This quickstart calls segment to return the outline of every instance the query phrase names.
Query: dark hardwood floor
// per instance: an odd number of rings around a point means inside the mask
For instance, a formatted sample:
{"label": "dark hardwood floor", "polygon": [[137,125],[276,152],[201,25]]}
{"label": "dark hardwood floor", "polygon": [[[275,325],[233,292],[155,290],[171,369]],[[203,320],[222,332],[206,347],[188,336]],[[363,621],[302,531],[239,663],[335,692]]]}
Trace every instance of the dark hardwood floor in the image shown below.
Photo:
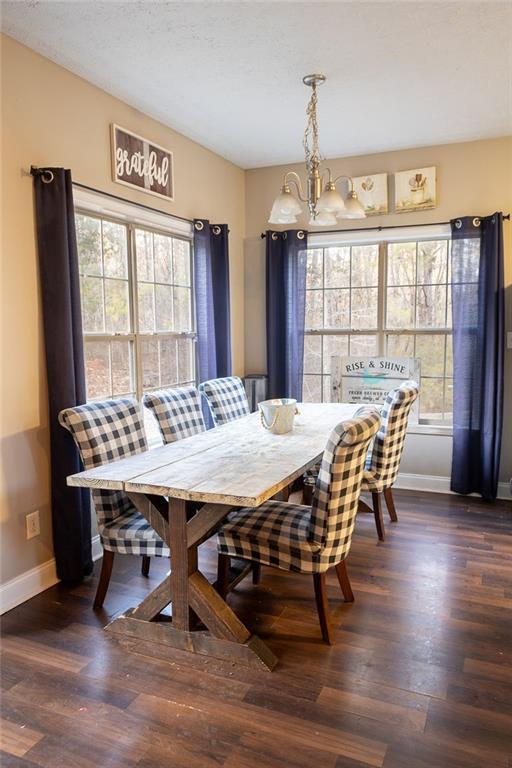
{"label": "dark hardwood floor", "polygon": [[[334,570],[329,576],[330,600],[334,615],[336,645],[330,648],[321,641],[311,579],[263,568],[261,585],[253,587],[250,577],[228,598],[243,620],[265,639],[280,659],[275,672],[259,672],[171,650],[167,662],[151,658],[151,649],[135,642],[131,648],[119,646],[101,631],[106,621],[133,604],[163,577],[165,564],[152,559],[149,581],[140,575],[140,558],[117,557],[104,610],[95,614],[91,607],[99,569],[96,563],[95,577],[74,588],[56,586],[2,617],[2,766],[21,768],[133,768],[311,768],[512,768],[512,505],[508,502],[485,504],[477,499],[396,491],[398,524],[386,523],[387,541],[378,543],[373,516],[360,514],[348,565],[356,602],[345,605]],[[213,578],[215,562],[214,542],[202,546],[202,569]]]}

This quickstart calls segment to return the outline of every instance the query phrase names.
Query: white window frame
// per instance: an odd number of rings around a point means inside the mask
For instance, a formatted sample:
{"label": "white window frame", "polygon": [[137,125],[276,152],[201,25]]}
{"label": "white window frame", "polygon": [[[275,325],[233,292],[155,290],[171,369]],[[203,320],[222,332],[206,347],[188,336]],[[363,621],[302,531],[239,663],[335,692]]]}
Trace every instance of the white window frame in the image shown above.
{"label": "white window frame", "polygon": [[[170,338],[191,338],[194,342],[194,382],[197,386],[197,351],[195,343],[197,339],[194,297],[193,244],[193,223],[184,220],[123,201],[112,198],[74,186],[73,191],[75,214],[88,215],[117,223],[124,224],[127,228],[129,305],[131,331],[126,333],[98,334],[83,333],[84,343],[92,341],[113,341],[120,340],[131,342],[133,352],[131,361],[134,395],[140,403],[145,392],[157,390],[158,387],[151,388],[143,387],[140,345],[142,341],[163,341]],[[138,309],[138,285],[134,255],[135,249],[135,232],[137,228],[156,233],[187,241],[190,247],[191,303],[191,331],[169,331],[149,333],[139,333],[137,317]]]}
{"label": "white window frame", "polygon": [[[379,244],[379,279],[377,318],[377,330],[326,329],[305,331],[306,335],[347,335],[351,336],[364,335],[375,335],[377,339],[377,354],[382,355],[386,354],[386,336],[396,334],[451,334],[452,329],[447,327],[432,328],[386,329],[386,278],[387,262],[386,253],[388,242],[403,242],[451,239],[450,224],[437,224],[425,226],[408,226],[375,230],[364,230],[329,233],[310,233],[308,237],[308,249]],[[445,424],[422,422],[408,427],[408,433],[452,435],[452,424]],[[446,360],[444,370],[446,372]]]}

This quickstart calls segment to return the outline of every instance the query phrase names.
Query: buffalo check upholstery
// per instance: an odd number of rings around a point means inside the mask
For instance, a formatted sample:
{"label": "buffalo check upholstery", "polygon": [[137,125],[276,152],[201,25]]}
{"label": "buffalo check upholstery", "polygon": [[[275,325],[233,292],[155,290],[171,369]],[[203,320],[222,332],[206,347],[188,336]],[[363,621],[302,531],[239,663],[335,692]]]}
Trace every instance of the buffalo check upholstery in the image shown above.
{"label": "buffalo check upholstery", "polygon": [[193,435],[206,430],[202,412],[199,392],[196,388],[191,386],[148,393],[144,395],[143,404],[153,412],[157,421],[164,443],[170,443]]}
{"label": "buffalo check upholstery", "polygon": [[417,383],[413,381],[406,381],[398,388],[389,392],[381,410],[382,425],[375,437],[372,450],[368,455],[363,479],[362,490],[374,492],[379,492],[392,487],[397,477],[405,440],[410,410],[419,393],[419,388]]}
{"label": "buffalo check upholstery", "polygon": [[[90,469],[115,460],[148,450],[139,404],[130,398],[91,403],[63,410],[59,415],[59,423],[71,433],[79,450],[85,470]],[[100,540],[105,549],[118,553],[151,556],[169,556],[168,548],[144,518],[138,513],[126,494],[122,491],[93,489],[92,495],[97,517]]]}
{"label": "buffalo check upholstery", "polygon": [[207,381],[199,385],[199,390],[206,397],[215,426],[219,426],[249,414],[250,410],[244,386],[241,379],[237,377],[227,377]]}
{"label": "buffalo check upholstery", "polygon": [[311,507],[278,501],[267,501],[257,509],[246,508],[232,514],[218,534],[218,551],[222,554],[276,567],[285,570],[309,573],[321,573],[345,559],[349,550],[356,517],[367,450],[380,425],[380,416],[377,410],[367,410],[364,415],[342,422],[333,429],[323,454]]}

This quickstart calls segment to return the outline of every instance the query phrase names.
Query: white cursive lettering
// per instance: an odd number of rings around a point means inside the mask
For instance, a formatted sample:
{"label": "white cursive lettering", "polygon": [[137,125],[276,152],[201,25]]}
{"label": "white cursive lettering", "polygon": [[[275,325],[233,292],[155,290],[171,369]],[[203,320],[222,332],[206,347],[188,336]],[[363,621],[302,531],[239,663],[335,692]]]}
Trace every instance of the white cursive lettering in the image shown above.
{"label": "white cursive lettering", "polygon": [[164,156],[159,167],[156,151],[152,150],[147,158],[140,151],[134,152],[130,155],[128,150],[118,147],[116,151],[116,173],[118,177],[134,174],[149,181],[151,187],[155,182],[161,186],[166,187],[169,179],[169,156]]}

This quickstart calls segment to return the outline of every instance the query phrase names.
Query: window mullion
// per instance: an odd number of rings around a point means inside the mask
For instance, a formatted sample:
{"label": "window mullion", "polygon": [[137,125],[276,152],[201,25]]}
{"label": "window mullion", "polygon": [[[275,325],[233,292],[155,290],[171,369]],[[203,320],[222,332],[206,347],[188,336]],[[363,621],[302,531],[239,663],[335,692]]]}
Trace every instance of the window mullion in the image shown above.
{"label": "window mullion", "polygon": [[378,350],[380,356],[384,356],[387,350],[387,346],[385,342],[385,324],[386,302],[387,278],[387,244],[384,242],[379,242],[378,284]]}
{"label": "window mullion", "polygon": [[324,393],[324,350],[325,328],[325,270],[326,266],[325,261],[325,247],[322,250],[322,332],[320,338],[321,339],[320,346],[320,387],[322,402],[325,402]]}
{"label": "window mullion", "polygon": [[128,224],[128,244],[130,296],[130,306],[132,327],[132,331],[134,335],[133,354],[133,360],[135,383],[135,393],[138,400],[142,398],[143,391],[142,382],[142,360],[139,327],[138,298],[137,269],[137,260],[135,234],[135,226],[132,224]]}

